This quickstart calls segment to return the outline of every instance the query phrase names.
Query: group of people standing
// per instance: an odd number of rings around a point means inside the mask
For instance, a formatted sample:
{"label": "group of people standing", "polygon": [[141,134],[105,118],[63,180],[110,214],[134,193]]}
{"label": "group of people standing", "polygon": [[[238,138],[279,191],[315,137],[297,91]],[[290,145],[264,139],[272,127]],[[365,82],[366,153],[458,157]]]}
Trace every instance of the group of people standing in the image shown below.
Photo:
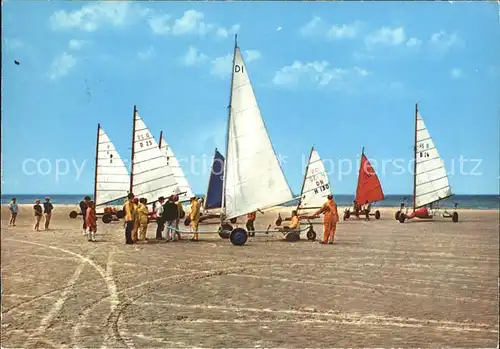
{"label": "group of people standing", "polygon": [[[40,224],[42,217],[45,217],[45,230],[49,229],[52,213],[54,207],[50,201],[50,198],[46,197],[42,208],[41,201],[37,199],[33,207],[35,219],[35,223],[33,229],[35,231],[40,231]],[[15,196],[8,205],[10,214],[9,226],[16,226],[16,222],[19,211],[19,207]]]}

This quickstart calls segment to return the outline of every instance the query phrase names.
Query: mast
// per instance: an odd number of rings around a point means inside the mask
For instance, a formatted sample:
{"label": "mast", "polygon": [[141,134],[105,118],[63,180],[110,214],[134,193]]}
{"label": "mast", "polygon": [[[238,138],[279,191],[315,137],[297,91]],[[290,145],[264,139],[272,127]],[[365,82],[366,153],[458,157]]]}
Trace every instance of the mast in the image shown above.
{"label": "mast", "polygon": [[303,181],[300,193],[300,196],[299,201],[297,205],[297,210],[298,210],[301,204],[301,203],[303,192],[304,187],[306,182],[308,171],[309,166],[312,154],[314,150],[314,146],[312,146],[309,157],[305,172]]}
{"label": "mast", "polygon": [[159,146],[160,151],[162,146],[162,141],[163,131],[161,130],[160,132],[160,136],[158,144]]}
{"label": "mast", "polygon": [[[363,169],[362,168],[363,161],[364,149],[364,145],[362,148],[362,151],[360,159],[360,166],[359,170]],[[358,171],[358,181],[355,195],[355,199],[356,199],[359,186],[360,181],[360,177],[359,172],[361,171]],[[358,202],[357,204],[359,204]]]}
{"label": "mast", "polygon": [[[224,162],[224,168],[223,187],[222,204],[221,211],[223,211],[225,217],[226,209],[225,210],[226,205],[225,199],[226,193],[226,182],[227,164],[229,136],[230,129],[231,113],[232,94],[233,90],[234,74],[235,66],[234,68],[236,51],[238,47],[237,42],[237,34],[235,34],[235,39],[233,55],[232,70],[231,78],[230,91],[228,110],[227,132],[226,137],[226,158]],[[221,223],[222,221],[223,215],[221,215]]]}
{"label": "mast", "polygon": [[97,185],[98,165],[99,146],[100,134],[100,123],[98,123],[97,131],[96,144],[95,166],[94,186],[94,190],[93,195],[94,204],[97,205]]}
{"label": "mast", "polygon": [[129,193],[133,193],[133,176],[134,162],[135,142],[136,115],[137,110],[136,105],[134,105],[133,116],[133,123],[132,142],[131,158],[130,177],[130,184]]}
{"label": "mast", "polygon": [[414,165],[413,192],[413,212],[415,211],[416,201],[416,176],[417,162],[416,164],[417,158],[417,130],[418,110],[418,103],[416,103],[415,106],[415,125],[414,146]]}

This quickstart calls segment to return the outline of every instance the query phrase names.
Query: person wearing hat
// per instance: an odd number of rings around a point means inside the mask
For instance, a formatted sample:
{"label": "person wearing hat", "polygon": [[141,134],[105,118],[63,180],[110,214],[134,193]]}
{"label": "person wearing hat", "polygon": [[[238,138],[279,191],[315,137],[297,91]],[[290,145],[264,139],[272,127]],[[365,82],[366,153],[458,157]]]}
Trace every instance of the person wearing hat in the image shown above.
{"label": "person wearing hat", "polygon": [[320,214],[324,214],[324,227],[323,240],[319,243],[324,244],[334,244],[334,237],[336,230],[336,226],[339,219],[337,205],[334,199],[332,194],[327,196],[327,200],[319,210],[315,213],[313,217],[319,217]]}
{"label": "person wearing hat", "polygon": [[136,213],[136,210],[135,205],[133,201],[134,199],[134,195],[133,193],[129,193],[127,197],[127,200],[124,206],[124,210],[125,218],[124,216],[125,224],[125,236],[126,244],[133,244],[134,242],[132,239],[132,233],[134,225]]}
{"label": "person wearing hat", "polygon": [[50,198],[46,197],[43,205],[44,209],[45,223],[45,230],[48,230],[50,224],[53,207],[52,203],[50,202]]}
{"label": "person wearing hat", "polygon": [[164,205],[164,219],[166,223],[166,237],[167,241],[172,241],[175,235],[175,231],[172,228],[178,216],[178,207],[175,202],[175,194],[168,197],[167,201]]}
{"label": "person wearing hat", "polygon": [[190,222],[191,226],[191,231],[193,234],[191,241],[198,241],[198,227],[200,215],[200,208],[199,203],[196,197],[192,197],[191,200]]}
{"label": "person wearing hat", "polygon": [[155,207],[155,211],[157,227],[156,232],[156,239],[159,240],[163,240],[162,233],[165,226],[165,222],[163,220],[162,216],[164,212],[163,203],[164,205],[165,198],[162,196],[158,198],[158,203]]}

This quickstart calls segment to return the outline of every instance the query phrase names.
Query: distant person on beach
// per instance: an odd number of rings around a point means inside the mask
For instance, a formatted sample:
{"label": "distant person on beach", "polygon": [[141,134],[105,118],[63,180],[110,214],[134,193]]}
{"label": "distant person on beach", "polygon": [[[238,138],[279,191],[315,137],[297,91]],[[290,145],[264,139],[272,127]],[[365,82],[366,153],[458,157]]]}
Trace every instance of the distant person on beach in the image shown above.
{"label": "distant person on beach", "polygon": [[156,233],[156,239],[159,240],[163,240],[162,233],[164,229],[165,225],[165,223],[162,216],[163,216],[164,210],[163,205],[166,199],[162,196],[158,198],[158,203],[155,207],[155,213],[157,226]]}
{"label": "distant person on beach", "polygon": [[35,224],[33,229],[36,231],[40,231],[39,227],[41,219],[43,214],[42,207],[40,204],[40,200],[36,200],[35,203],[35,205],[33,206],[35,218]]}
{"label": "distant person on beach", "polygon": [[371,204],[367,201],[366,201],[364,206],[365,220],[368,221],[369,221],[369,216],[371,209]]}
{"label": "distant person on beach", "polygon": [[9,206],[10,215],[9,226],[16,226],[16,220],[18,213],[18,206],[16,198],[12,198],[12,201],[10,202],[8,208]]}
{"label": "distant person on beach", "polygon": [[49,228],[50,223],[53,209],[54,208],[51,202],[50,203],[50,198],[46,197],[45,200],[44,205],[43,203],[44,210],[43,210],[45,218],[45,230],[48,230]]}
{"label": "distant person on beach", "polygon": [[93,201],[89,201],[87,204],[86,215],[85,214],[86,219],[85,223],[88,236],[88,241],[89,241],[96,242],[95,235],[97,231],[97,218],[96,216],[95,205]]}
{"label": "distant person on beach", "polygon": [[200,208],[199,203],[196,197],[192,197],[191,200],[190,222],[191,226],[191,231],[193,234],[191,241],[198,241],[198,229],[200,214]]}
{"label": "distant person on beach", "polygon": [[334,244],[334,236],[336,232],[336,226],[339,219],[338,214],[337,205],[334,199],[333,200],[333,195],[327,195],[327,201],[323,205],[314,215],[315,217],[319,217],[320,214],[324,214],[324,225],[323,240],[319,243],[324,244]]}
{"label": "distant person on beach", "polygon": [[86,222],[86,215],[88,207],[88,204],[90,201],[91,200],[89,196],[86,196],[81,202],[80,200],[79,206],[82,214],[83,220],[83,234],[86,235],[87,235]]}
{"label": "distant person on beach", "polygon": [[164,205],[164,218],[166,225],[166,241],[172,241],[175,236],[175,231],[172,229],[178,217],[178,207],[175,201],[175,194],[168,197],[167,201]]}
{"label": "distant person on beach", "polygon": [[140,198],[137,208],[138,216],[137,214],[139,225],[139,241],[143,242],[147,240],[146,236],[149,220],[149,211],[147,205],[147,199],[145,198]]}
{"label": "distant person on beach", "polygon": [[181,235],[179,231],[179,226],[180,220],[184,218],[185,216],[185,214],[183,206],[178,195],[175,195],[174,201],[175,201],[178,208],[177,212],[179,213],[175,222],[175,226],[176,232],[174,235],[174,239],[176,238],[179,240],[181,240]]}
{"label": "distant person on beach", "polygon": [[139,214],[138,215],[139,198],[135,197],[134,197],[132,203],[135,209],[136,215],[135,213],[135,218],[132,231],[132,240],[134,243],[138,241],[138,233],[140,225]]}
{"label": "distant person on beach", "polygon": [[124,206],[125,230],[125,236],[126,244],[133,244],[134,242],[132,239],[132,233],[135,221],[136,211],[134,202],[134,194],[130,192],[127,196],[127,200]]}
{"label": "distant person on beach", "polygon": [[256,219],[256,211],[252,212],[247,214],[247,219],[246,226],[248,233],[249,231],[249,236],[255,236],[255,232],[254,223]]}

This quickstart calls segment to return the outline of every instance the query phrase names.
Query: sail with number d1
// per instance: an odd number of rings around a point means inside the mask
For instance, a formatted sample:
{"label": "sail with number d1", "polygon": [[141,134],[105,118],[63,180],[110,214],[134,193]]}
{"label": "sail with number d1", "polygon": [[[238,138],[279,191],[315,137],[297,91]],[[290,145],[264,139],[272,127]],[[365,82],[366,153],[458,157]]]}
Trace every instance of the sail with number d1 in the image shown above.
{"label": "sail with number d1", "polygon": [[172,148],[166,142],[163,137],[162,131],[159,140],[160,144],[159,146],[167,161],[167,163],[170,167],[174,175],[175,180],[178,186],[180,195],[179,196],[179,201],[186,201],[193,197],[194,195],[188,182],[186,178],[183,170],[173,152]]}
{"label": "sail with number d1", "polygon": [[447,173],[445,169],[444,164],[432,139],[418,110],[418,106],[416,106],[416,116],[415,157],[414,192],[414,208],[418,208],[452,196],[451,188],[449,184]]}
{"label": "sail with number d1", "polygon": [[287,182],[273,147],[260,112],[242,55],[239,47],[235,44],[233,64],[229,113],[225,170],[224,177],[224,188],[223,205],[225,209],[225,215],[228,220],[257,210],[261,210],[293,200],[292,192]]}
{"label": "sail with number d1", "polygon": [[214,209],[222,207],[223,183],[224,171],[224,164],[225,160],[222,154],[215,148],[215,152],[211,169],[207,191],[204,202],[204,210]]}
{"label": "sail with number d1", "polygon": [[384,195],[381,184],[378,177],[376,173],[365,154],[363,148],[361,156],[361,162],[359,170],[358,178],[358,182],[356,192],[356,197],[355,199],[358,204],[363,205],[367,202],[370,203],[383,200],[384,199]]}
{"label": "sail with number d1", "polygon": [[300,200],[297,209],[314,208],[318,208],[322,206],[327,199],[327,196],[332,194],[328,176],[326,172],[324,164],[317,151],[313,147],[310,152],[309,161],[307,166],[302,188]]}
{"label": "sail with number d1", "polygon": [[124,163],[112,142],[102,127],[98,123],[98,132],[96,156],[95,186],[94,191],[94,199],[96,206],[101,206],[112,203],[113,201],[124,198],[129,190],[130,180],[130,176]]}
{"label": "sail with number d1", "polygon": [[173,173],[151,132],[146,125],[134,106],[134,138],[132,150],[131,190],[136,197],[147,199],[148,204],[156,202],[160,196],[170,196],[178,190],[178,186]]}

